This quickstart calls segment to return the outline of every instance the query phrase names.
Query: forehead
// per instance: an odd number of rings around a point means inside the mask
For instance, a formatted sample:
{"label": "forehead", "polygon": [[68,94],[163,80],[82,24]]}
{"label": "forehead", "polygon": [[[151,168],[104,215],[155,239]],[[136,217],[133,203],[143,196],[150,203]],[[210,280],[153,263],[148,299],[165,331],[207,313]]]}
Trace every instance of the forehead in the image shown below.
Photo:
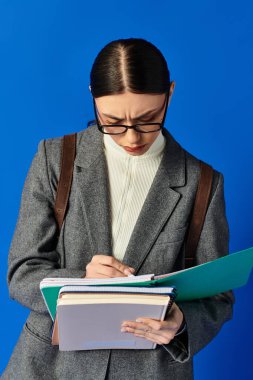
{"label": "forehead", "polygon": [[165,94],[136,94],[128,92],[123,94],[111,95],[95,98],[96,105],[101,113],[106,113],[120,117],[127,113],[132,115],[130,116],[134,116],[146,111],[146,110],[159,109],[163,103],[165,98]]}

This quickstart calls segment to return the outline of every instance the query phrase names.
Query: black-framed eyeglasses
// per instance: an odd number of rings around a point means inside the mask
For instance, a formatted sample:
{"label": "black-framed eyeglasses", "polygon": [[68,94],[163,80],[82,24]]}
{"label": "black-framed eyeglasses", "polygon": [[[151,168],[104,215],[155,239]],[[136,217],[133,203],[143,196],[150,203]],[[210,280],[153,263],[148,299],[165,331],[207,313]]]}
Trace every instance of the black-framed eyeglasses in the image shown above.
{"label": "black-framed eyeglasses", "polygon": [[165,110],[162,122],[161,123],[157,122],[154,122],[140,123],[130,126],[125,125],[121,124],[114,124],[104,125],[106,124],[101,125],[98,119],[97,114],[95,102],[94,97],[93,100],[93,104],[97,127],[98,127],[99,131],[105,134],[116,135],[125,133],[128,129],[133,129],[138,132],[143,133],[152,133],[161,130],[163,127],[166,115],[167,109],[168,104],[169,92],[166,93],[165,104]]}

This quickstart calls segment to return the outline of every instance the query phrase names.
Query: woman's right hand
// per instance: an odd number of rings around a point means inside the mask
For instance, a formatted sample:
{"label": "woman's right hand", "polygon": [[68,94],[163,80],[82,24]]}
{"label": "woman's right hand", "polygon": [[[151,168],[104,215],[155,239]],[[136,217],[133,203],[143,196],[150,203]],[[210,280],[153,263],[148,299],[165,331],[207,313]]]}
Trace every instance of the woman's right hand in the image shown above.
{"label": "woman's right hand", "polygon": [[135,269],[128,266],[124,264],[112,256],[98,254],[93,256],[92,260],[87,264],[86,269],[86,273],[84,278],[103,278],[122,277],[127,276],[134,273]]}

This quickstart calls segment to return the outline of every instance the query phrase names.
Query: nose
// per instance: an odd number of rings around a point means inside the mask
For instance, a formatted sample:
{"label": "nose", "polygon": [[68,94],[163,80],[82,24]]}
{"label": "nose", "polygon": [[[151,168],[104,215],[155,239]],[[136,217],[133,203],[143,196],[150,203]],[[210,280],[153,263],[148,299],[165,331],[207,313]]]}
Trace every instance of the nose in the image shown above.
{"label": "nose", "polygon": [[141,133],[136,131],[133,129],[128,129],[125,133],[125,137],[128,143],[131,144],[136,144],[140,142],[141,138]]}

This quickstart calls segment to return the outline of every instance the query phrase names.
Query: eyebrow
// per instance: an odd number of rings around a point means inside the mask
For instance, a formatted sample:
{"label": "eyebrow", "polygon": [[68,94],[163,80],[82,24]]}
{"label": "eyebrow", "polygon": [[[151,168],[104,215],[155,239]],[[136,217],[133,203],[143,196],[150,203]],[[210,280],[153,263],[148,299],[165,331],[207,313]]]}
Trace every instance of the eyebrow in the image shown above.
{"label": "eyebrow", "polygon": [[[154,112],[158,112],[157,113],[164,107],[164,102],[162,106],[163,107],[161,107],[157,110],[155,109],[146,111],[146,112],[134,118],[133,119],[133,120],[137,120],[154,113]],[[103,115],[115,120],[120,121],[125,120],[112,115],[104,113],[102,113]]]}

